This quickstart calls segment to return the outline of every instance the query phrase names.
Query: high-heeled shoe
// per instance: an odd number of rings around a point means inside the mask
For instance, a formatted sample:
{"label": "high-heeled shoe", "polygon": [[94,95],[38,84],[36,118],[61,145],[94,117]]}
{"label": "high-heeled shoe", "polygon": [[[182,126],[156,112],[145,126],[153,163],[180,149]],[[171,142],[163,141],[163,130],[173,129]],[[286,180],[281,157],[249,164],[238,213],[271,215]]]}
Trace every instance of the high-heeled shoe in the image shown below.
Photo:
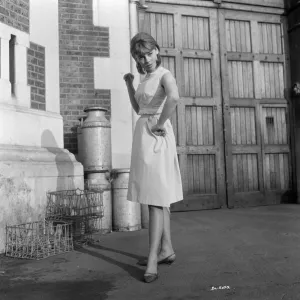
{"label": "high-heeled shoe", "polygon": [[144,280],[146,283],[150,283],[158,279],[158,273],[145,273],[144,276]]}
{"label": "high-heeled shoe", "polygon": [[[157,262],[157,264],[166,264],[170,265],[175,261],[176,257],[175,253],[172,254],[165,258]],[[142,259],[144,260],[140,260],[136,263],[139,265],[143,266],[147,266],[148,260],[146,259]]]}

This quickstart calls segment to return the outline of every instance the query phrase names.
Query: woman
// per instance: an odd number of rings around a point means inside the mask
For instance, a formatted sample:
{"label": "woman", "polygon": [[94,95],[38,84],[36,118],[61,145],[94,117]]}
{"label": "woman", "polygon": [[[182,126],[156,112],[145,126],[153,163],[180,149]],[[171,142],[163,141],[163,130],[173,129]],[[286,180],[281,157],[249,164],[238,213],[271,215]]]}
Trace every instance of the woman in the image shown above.
{"label": "woman", "polygon": [[136,124],[133,138],[130,175],[127,200],[149,205],[149,253],[147,261],[140,261],[139,264],[147,266],[144,280],[148,283],[158,279],[157,264],[172,263],[175,259],[175,254],[171,243],[170,226],[170,204],[183,199],[181,179],[176,150],[175,136],[169,119],[173,113],[179,100],[179,94],[175,79],[169,71],[161,66],[160,48],[151,35],[144,33],[139,33],[131,39],[131,54],[136,62],[138,72],[145,75],[138,87],[136,93],[133,84],[133,75],[129,73],[124,76],[126,83],[132,107],[140,117]]}

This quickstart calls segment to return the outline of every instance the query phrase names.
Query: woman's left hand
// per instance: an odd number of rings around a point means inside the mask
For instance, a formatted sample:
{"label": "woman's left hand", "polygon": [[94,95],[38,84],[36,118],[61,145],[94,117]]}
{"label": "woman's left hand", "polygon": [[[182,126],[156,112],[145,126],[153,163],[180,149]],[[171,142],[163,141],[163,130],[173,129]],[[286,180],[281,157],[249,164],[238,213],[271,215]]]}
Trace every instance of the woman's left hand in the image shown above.
{"label": "woman's left hand", "polygon": [[158,124],[154,125],[151,129],[151,132],[156,135],[159,136],[164,136],[162,137],[166,136],[166,130],[164,126],[163,125],[159,125]]}

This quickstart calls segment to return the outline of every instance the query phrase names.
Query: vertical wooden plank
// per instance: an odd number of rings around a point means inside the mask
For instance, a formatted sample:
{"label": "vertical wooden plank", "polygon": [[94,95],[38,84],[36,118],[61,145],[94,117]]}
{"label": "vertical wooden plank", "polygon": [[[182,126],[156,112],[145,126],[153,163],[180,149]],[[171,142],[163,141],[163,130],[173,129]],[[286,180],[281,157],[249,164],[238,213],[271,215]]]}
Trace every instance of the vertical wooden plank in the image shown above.
{"label": "vertical wooden plank", "polygon": [[210,50],[210,37],[209,24],[209,20],[210,19],[206,18],[204,20],[204,50]]}
{"label": "vertical wooden plank", "polygon": [[200,96],[205,96],[206,92],[205,71],[205,61],[202,59],[200,59],[200,73],[201,79],[200,77],[201,85],[201,92]]}
{"label": "vertical wooden plank", "polygon": [[275,98],[275,84],[276,86],[275,76],[274,63],[270,63],[269,65],[270,69],[270,98]]}
{"label": "vertical wooden plank", "polygon": [[253,154],[248,154],[247,157],[247,161],[248,167],[247,165],[248,171],[248,183],[249,191],[253,191],[255,190],[254,185],[254,180],[255,176],[254,178],[253,165],[253,158],[252,160]]}
{"label": "vertical wooden plank", "polygon": [[162,25],[161,23],[162,29],[162,42],[163,40],[162,44],[163,46],[161,47],[170,47],[169,39],[169,35],[168,22],[167,17],[169,16],[166,14],[162,14]]}
{"label": "vertical wooden plank", "polygon": [[209,166],[209,160],[208,155],[205,155],[204,164],[204,172],[205,180],[204,178],[205,186],[205,192],[206,194],[209,193],[210,185]]}
{"label": "vertical wooden plank", "polygon": [[242,51],[241,46],[241,37],[240,26],[240,22],[238,21],[234,21],[235,25],[235,29],[236,43],[236,50],[237,52],[241,52]]}
{"label": "vertical wooden plank", "polygon": [[197,130],[197,116],[196,109],[198,108],[194,107],[191,107],[191,111],[192,127],[192,139],[191,144],[194,145],[198,145],[198,144],[197,136],[198,138]]}
{"label": "vertical wooden plank", "polygon": [[189,88],[190,96],[196,96],[195,91],[195,72],[194,63],[195,59],[191,58],[188,59],[189,63]]}
{"label": "vertical wooden plank", "polygon": [[284,135],[282,125],[282,113],[283,109],[281,108],[277,108],[276,111],[276,122],[277,132],[278,144],[283,144],[283,137]]}
{"label": "vertical wooden plank", "polygon": [[193,180],[193,193],[199,193],[199,167],[198,169],[199,163],[199,158],[198,160],[199,155],[192,155],[193,159]]}
{"label": "vertical wooden plank", "polygon": [[245,122],[246,126],[245,124],[246,130],[246,143],[247,145],[251,145],[251,126],[250,113],[250,109],[251,108],[247,107],[245,109]]}
{"label": "vertical wooden plank", "polygon": [[241,124],[240,126],[241,122],[240,113],[240,108],[236,108],[236,115],[235,113],[236,121],[235,126],[236,130],[236,134],[237,144],[240,145],[241,143]]}
{"label": "vertical wooden plank", "polygon": [[278,125],[277,112],[278,108],[272,108],[272,115],[274,119],[273,129],[274,131],[274,135],[273,144],[279,144],[278,137],[279,133],[278,135]]}
{"label": "vertical wooden plank", "polygon": [[157,40],[156,25],[156,14],[154,13],[150,13],[150,24],[151,28],[150,31],[153,38]]}
{"label": "vertical wooden plank", "polygon": [[230,30],[231,42],[231,48],[232,46],[231,50],[232,52],[236,52],[237,50],[236,41],[235,26],[234,21],[229,20],[231,21],[229,21],[230,26]]}
{"label": "vertical wooden plank", "polygon": [[241,52],[247,52],[246,43],[245,28],[245,23],[247,22],[241,21],[240,22],[240,29],[241,45]]}
{"label": "vertical wooden plank", "polygon": [[192,21],[193,27],[192,25],[193,31],[193,36],[194,42],[193,40],[194,48],[195,49],[200,49],[199,44],[199,35],[198,18],[193,16]]}
{"label": "vertical wooden plank", "polygon": [[194,61],[195,67],[195,95],[199,97],[200,95],[201,97],[201,93],[200,78],[200,63],[199,59],[195,59]]}
{"label": "vertical wooden plank", "polygon": [[208,143],[209,145],[213,145],[214,143],[214,138],[213,121],[213,111],[212,107],[209,107],[208,110]]}
{"label": "vertical wooden plank", "polygon": [[242,156],[243,164],[243,174],[244,178],[243,183],[243,192],[245,192],[249,191],[249,180],[248,167],[247,158],[247,154],[243,154]]}
{"label": "vertical wooden plank", "polygon": [[250,113],[250,126],[251,140],[251,144],[256,144],[256,129],[255,122],[256,124],[255,115],[255,108],[251,108]]}
{"label": "vertical wooden plank", "polygon": [[229,85],[229,94],[232,99],[234,96],[233,78],[232,62],[228,62],[228,69]]}
{"label": "vertical wooden plank", "polygon": [[190,49],[194,49],[193,36],[193,28],[192,17],[187,17],[187,25],[188,41],[188,48]]}
{"label": "vertical wooden plank", "polygon": [[191,107],[187,106],[185,108],[185,115],[186,133],[186,144],[188,145],[192,145],[192,128],[191,111]]}
{"label": "vertical wooden plank", "polygon": [[242,145],[245,145],[246,144],[245,125],[245,115],[244,108],[242,107],[239,108],[240,120],[240,125],[239,123],[240,129],[240,133],[241,135],[240,140]]}
{"label": "vertical wooden plank", "polygon": [[246,52],[250,52],[248,53],[252,52],[251,38],[250,31],[250,24],[249,22],[245,22],[245,31],[246,47]]}
{"label": "vertical wooden plank", "polygon": [[190,76],[189,65],[189,59],[187,58],[185,58],[183,59],[184,63],[184,83],[185,91],[184,95],[186,96],[190,96],[191,95],[190,93],[189,80]]}
{"label": "vertical wooden plank", "polygon": [[244,94],[244,89],[243,76],[244,76],[242,68],[242,62],[237,62],[238,74],[237,72],[238,80],[238,85],[239,89],[238,87],[239,92],[238,96],[239,98],[243,98],[245,97]]}
{"label": "vertical wooden plank", "polygon": [[167,16],[167,26],[168,30],[167,32],[169,44],[169,47],[172,48],[174,47],[174,19],[173,15],[169,14]]}
{"label": "vertical wooden plank", "polygon": [[216,160],[215,155],[210,155],[211,159],[210,164],[211,162],[211,168],[210,166],[211,172],[211,193],[215,193],[217,192],[216,185]]}
{"label": "vertical wooden plank", "polygon": [[226,35],[226,47],[227,51],[231,51],[232,46],[231,45],[231,38],[230,29],[230,25],[228,20],[225,21]]}
{"label": "vertical wooden plank", "polygon": [[261,97],[263,98],[267,98],[266,87],[266,77],[265,64],[263,63],[261,63],[261,80],[262,78],[261,85],[262,89],[261,90]]}
{"label": "vertical wooden plank", "polygon": [[182,47],[185,49],[189,48],[188,47],[188,33],[187,18],[186,16],[182,16]]}
{"label": "vertical wooden plank", "polygon": [[201,18],[196,19],[198,20],[199,36],[199,49],[203,50],[205,49],[204,40],[204,34],[205,36],[204,29],[204,20],[205,19]]}
{"label": "vertical wooden plank", "polygon": [[[262,70],[263,72],[261,65],[259,61],[254,61],[253,64],[253,73],[254,83],[255,99],[260,99],[262,98],[263,90],[263,77]],[[252,48],[253,54],[258,54],[260,51],[259,43],[260,33],[259,27],[257,22],[256,21],[252,21],[250,22],[251,26],[251,34]]]}
{"label": "vertical wooden plank", "polygon": [[268,46],[267,53],[274,53],[273,48],[272,33],[272,24],[266,24],[267,28],[267,42]]}
{"label": "vertical wooden plank", "polygon": [[268,38],[267,27],[265,23],[262,24],[263,36],[263,52],[261,53],[268,53]]}
{"label": "vertical wooden plank", "polygon": [[238,190],[239,192],[243,191],[243,184],[244,180],[243,171],[243,165],[242,156],[243,155],[239,154],[237,156],[237,160],[238,176]]}
{"label": "vertical wooden plank", "polygon": [[281,25],[280,25],[276,27],[277,31],[276,29],[277,37],[277,53],[281,54],[283,53],[282,40]]}
{"label": "vertical wooden plank", "polygon": [[201,193],[205,194],[205,175],[204,171],[205,173],[204,166],[204,159],[205,161],[204,155],[199,155],[199,165],[200,175],[201,173],[199,180],[200,178],[199,183],[199,189]]}
{"label": "vertical wooden plank", "polygon": [[161,45],[163,44],[162,33],[163,32],[162,25],[162,14],[157,13],[156,16],[156,33],[157,39],[156,39],[158,44]]}
{"label": "vertical wooden plank", "polygon": [[280,54],[278,53],[277,38],[276,29],[277,25],[276,24],[272,24],[271,32],[272,38],[272,45],[273,53],[276,54]]}
{"label": "vertical wooden plank", "polygon": [[188,173],[187,171],[188,181],[188,194],[193,194],[194,188],[194,170],[193,155],[189,155],[187,156],[188,160],[188,164],[187,167]]}
{"label": "vertical wooden plank", "polygon": [[282,136],[282,143],[284,144],[288,144],[288,138],[287,125],[286,118],[287,110],[284,108],[281,113],[281,120]]}
{"label": "vertical wooden plank", "polygon": [[280,93],[280,98],[284,98],[284,81],[285,83],[284,77],[283,64],[279,64],[279,77]]}
{"label": "vertical wooden plank", "polygon": [[237,181],[238,183],[237,165],[237,157],[236,155],[232,155],[232,161],[233,169],[232,167],[233,175],[233,186],[234,192],[237,192],[238,190],[238,186]]}
{"label": "vertical wooden plank", "polygon": [[231,115],[230,113],[231,119],[231,130],[232,144],[235,145],[237,144],[236,138],[235,123],[235,112],[236,108],[231,108]]}
{"label": "vertical wooden plank", "polygon": [[266,98],[271,98],[270,96],[271,92],[271,88],[270,77],[271,77],[270,70],[270,63],[264,63],[265,71],[265,80],[266,94]]}
{"label": "vertical wooden plank", "polygon": [[266,189],[269,190],[271,189],[270,182],[270,165],[269,156],[271,155],[267,154],[265,156],[265,181]]}
{"label": "vertical wooden plank", "polygon": [[279,75],[279,68],[278,63],[274,63],[273,66],[274,64],[274,78],[275,84],[274,88],[275,98],[280,98],[280,92]]}
{"label": "vertical wooden plank", "polygon": [[211,72],[211,61],[209,60],[205,60],[205,73],[206,91],[205,96],[207,97],[211,97],[211,90],[212,86],[211,79],[212,79]]}
{"label": "vertical wooden plank", "polygon": [[242,76],[243,82],[243,86],[244,90],[243,94],[244,98],[250,98],[249,94],[249,90],[248,75],[248,64],[250,63],[246,62],[241,62],[242,66],[242,70],[243,78]]}
{"label": "vertical wooden plank", "polygon": [[234,98],[238,98],[239,94],[239,87],[238,72],[237,63],[238,62],[234,61],[232,63],[233,69],[232,67],[233,71],[233,76],[234,76],[233,81],[234,85],[233,83],[234,91]]}
{"label": "vertical wooden plank", "polygon": [[202,107],[197,107],[197,135],[198,145],[202,145],[204,144],[203,137],[203,128],[202,124],[203,120],[202,115]]}
{"label": "vertical wooden plank", "polygon": [[203,132],[203,139],[204,145],[208,145],[208,131],[206,130],[208,126],[207,127],[208,119],[207,117],[208,113],[208,108],[206,107],[202,107],[203,116],[202,120],[203,124],[202,122],[202,128],[206,128],[205,129]]}

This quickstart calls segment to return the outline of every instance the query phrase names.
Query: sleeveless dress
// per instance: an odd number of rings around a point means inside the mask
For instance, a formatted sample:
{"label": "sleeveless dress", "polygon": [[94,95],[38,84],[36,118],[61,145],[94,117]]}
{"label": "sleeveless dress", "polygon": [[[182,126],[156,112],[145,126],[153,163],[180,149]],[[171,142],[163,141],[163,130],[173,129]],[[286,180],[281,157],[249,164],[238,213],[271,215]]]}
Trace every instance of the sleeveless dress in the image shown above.
{"label": "sleeveless dress", "polygon": [[165,207],[169,207],[171,203],[175,203],[183,199],[182,184],[177,155],[175,138],[172,126],[169,118],[165,123],[166,133],[166,137],[157,136],[151,132],[152,126],[156,124],[159,118],[166,100],[166,95],[161,83],[162,76],[170,71],[160,66],[153,72],[148,74],[143,78],[136,91],[135,96],[137,102],[139,106],[139,115],[141,115],[136,124],[133,137],[130,171],[127,200],[144,204]]}

